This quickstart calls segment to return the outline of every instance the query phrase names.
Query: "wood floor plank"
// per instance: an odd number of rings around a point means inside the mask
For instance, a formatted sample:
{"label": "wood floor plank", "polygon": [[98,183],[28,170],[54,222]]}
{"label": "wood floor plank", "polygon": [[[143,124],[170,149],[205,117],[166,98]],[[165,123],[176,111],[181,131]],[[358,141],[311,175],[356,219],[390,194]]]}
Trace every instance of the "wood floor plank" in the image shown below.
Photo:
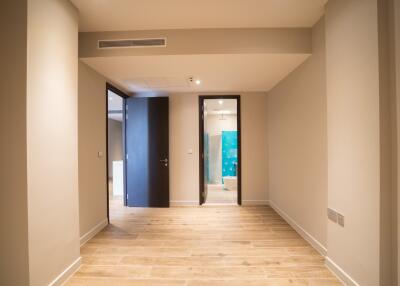
{"label": "wood floor plank", "polygon": [[324,265],[324,258],[303,239],[276,213],[270,207],[264,206],[241,207],[231,206],[181,207],[165,209],[151,208],[126,208],[118,201],[112,201],[110,206],[111,214],[111,224],[84,245],[81,249],[82,266],[65,285],[70,286],[168,286],[275,286],[335,286],[342,285]]}
{"label": "wood floor plank", "polygon": [[151,267],[147,266],[140,266],[110,265],[82,265],[78,271],[75,274],[76,277],[112,277],[121,278],[119,277],[126,278],[139,278],[148,277],[151,271]]}
{"label": "wood floor plank", "polygon": [[158,278],[171,279],[175,278],[188,280],[193,279],[218,279],[225,278],[223,279],[241,278],[245,279],[258,278],[265,278],[265,273],[263,267],[158,267],[156,266],[152,268],[150,276],[153,278]]}
{"label": "wood floor plank", "polygon": [[334,279],[277,279],[247,280],[241,279],[239,280],[189,280],[186,286],[338,286],[342,285],[338,280]]}
{"label": "wood floor plank", "polygon": [[72,277],[64,286],[186,286],[186,280],[168,280],[146,279],[127,279],[117,278],[113,279],[107,278],[84,278]]}

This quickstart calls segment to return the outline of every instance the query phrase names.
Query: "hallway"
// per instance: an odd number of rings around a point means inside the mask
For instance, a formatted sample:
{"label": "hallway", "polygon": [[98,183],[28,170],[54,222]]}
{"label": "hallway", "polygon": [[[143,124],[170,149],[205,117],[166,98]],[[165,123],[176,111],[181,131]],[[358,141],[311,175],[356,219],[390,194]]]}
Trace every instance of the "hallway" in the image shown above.
{"label": "hallway", "polygon": [[116,286],[135,285],[168,285],[207,286],[216,285],[221,286],[230,285],[316,285],[341,285],[324,265],[324,259],[311,247],[281,218],[270,207],[245,207],[223,206],[188,207],[161,209],[123,208],[119,201],[112,201],[111,206],[111,224],[81,249],[82,265],[66,285],[71,286],[112,285]]}

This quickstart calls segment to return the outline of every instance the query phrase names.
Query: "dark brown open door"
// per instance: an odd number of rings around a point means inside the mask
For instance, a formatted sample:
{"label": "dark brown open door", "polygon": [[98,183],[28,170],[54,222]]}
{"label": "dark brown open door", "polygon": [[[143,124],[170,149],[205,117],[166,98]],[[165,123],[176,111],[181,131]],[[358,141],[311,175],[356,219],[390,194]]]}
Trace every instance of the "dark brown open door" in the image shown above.
{"label": "dark brown open door", "polygon": [[126,100],[126,145],[127,165],[126,169],[127,183],[127,204],[131,207],[169,207],[169,107],[168,97],[139,98],[131,97]]}

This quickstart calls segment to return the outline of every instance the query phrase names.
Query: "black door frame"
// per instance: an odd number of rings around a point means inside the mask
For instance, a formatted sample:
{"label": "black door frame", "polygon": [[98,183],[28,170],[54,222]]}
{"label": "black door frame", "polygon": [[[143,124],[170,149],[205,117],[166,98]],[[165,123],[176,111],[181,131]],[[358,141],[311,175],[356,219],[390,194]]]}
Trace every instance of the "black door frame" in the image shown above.
{"label": "black door frame", "polygon": [[237,116],[238,148],[238,171],[237,175],[238,179],[237,202],[238,206],[242,205],[242,192],[241,183],[242,179],[241,176],[242,172],[241,147],[241,112],[240,95],[200,95],[199,98],[199,183],[199,204],[201,205],[204,188],[205,184],[204,179],[204,120],[204,100],[209,99],[222,99],[220,100],[229,99],[237,99]]}
{"label": "black door frame", "polygon": [[123,202],[125,207],[127,205],[126,196],[126,155],[125,149],[126,151],[125,140],[125,126],[126,110],[125,106],[126,104],[126,100],[129,96],[124,92],[107,82],[106,83],[106,93],[105,91],[106,99],[106,108],[105,112],[106,116],[105,115],[106,123],[106,180],[107,202],[107,215],[108,223],[110,223],[109,199],[109,155],[109,151],[108,138],[109,134],[108,125],[108,91],[112,91],[123,99],[123,108],[122,133],[123,139],[122,137],[123,147],[123,186]]}

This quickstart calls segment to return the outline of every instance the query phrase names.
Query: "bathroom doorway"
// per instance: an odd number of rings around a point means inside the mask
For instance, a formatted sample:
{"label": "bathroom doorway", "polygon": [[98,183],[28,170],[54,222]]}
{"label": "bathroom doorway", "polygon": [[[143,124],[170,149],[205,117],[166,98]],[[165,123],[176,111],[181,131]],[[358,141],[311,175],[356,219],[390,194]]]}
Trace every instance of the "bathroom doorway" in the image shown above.
{"label": "bathroom doorway", "polygon": [[241,150],[240,133],[241,129],[240,122],[240,96],[199,96],[199,142],[200,150],[199,155],[200,169],[200,178],[199,199],[200,205],[205,204],[228,204],[241,205]]}

